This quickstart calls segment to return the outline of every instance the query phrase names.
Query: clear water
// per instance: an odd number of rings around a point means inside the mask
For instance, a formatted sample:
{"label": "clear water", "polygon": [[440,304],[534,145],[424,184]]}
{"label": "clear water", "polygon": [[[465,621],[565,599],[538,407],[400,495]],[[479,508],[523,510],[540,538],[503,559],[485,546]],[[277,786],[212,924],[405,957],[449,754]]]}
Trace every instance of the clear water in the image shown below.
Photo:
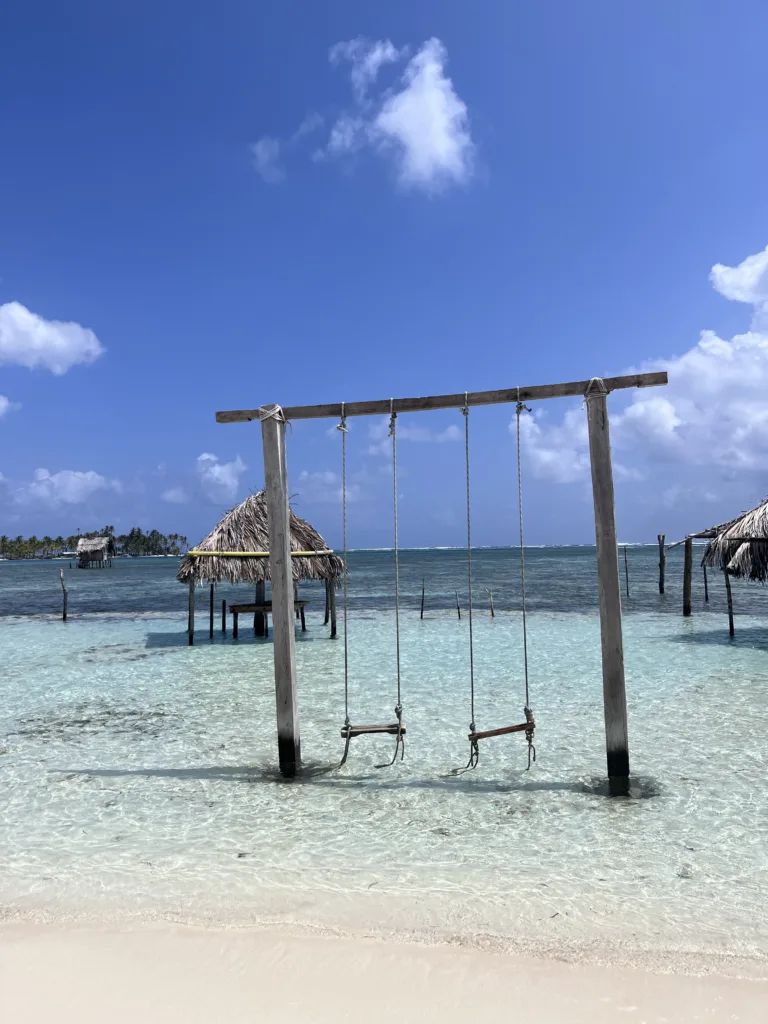
{"label": "clear water", "polygon": [[[728,639],[721,580],[711,580],[711,603],[704,606],[702,581],[697,576],[693,619],[680,617],[681,559],[669,557],[667,596],[658,596],[655,548],[629,549],[631,596],[624,604],[633,791],[629,800],[606,795],[598,625],[594,605],[594,552],[589,549],[529,550],[531,700],[536,711],[538,761],[529,773],[521,736],[486,742],[477,771],[454,779],[444,775],[466,761],[469,702],[465,559],[463,552],[403,552],[403,698],[408,731],[405,761],[381,772],[373,766],[392,753],[391,739],[357,739],[345,769],[284,783],[277,775],[271,644],[242,631],[240,640],[207,636],[207,592],[199,591],[198,644],[186,645],[186,590],[174,581],[175,560],[128,560],[107,571],[67,571],[71,621],[60,623],[59,563],[0,563],[0,904],[7,913],[159,914],[190,921],[301,921],[323,926],[454,936],[686,948],[768,957],[768,757],[768,608],[761,588],[736,587],[737,637]],[[523,700],[521,628],[516,551],[478,551],[475,560],[477,721],[482,729],[520,720]],[[389,721],[396,696],[390,552],[351,555],[350,661],[352,720]],[[296,636],[303,754],[309,769],[334,763],[341,751],[343,644],[328,640],[319,588],[307,586],[309,632]],[[422,576],[426,579],[426,618],[418,615]],[[497,615],[491,620],[485,586],[492,586]],[[221,587],[219,599],[247,594]],[[456,588],[464,614],[455,616]]]}

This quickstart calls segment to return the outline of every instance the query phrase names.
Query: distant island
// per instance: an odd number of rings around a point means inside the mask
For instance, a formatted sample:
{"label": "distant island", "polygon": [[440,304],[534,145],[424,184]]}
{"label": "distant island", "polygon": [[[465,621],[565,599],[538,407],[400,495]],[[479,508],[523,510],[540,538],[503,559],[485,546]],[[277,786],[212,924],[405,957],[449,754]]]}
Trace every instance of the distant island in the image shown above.
{"label": "distant island", "polygon": [[0,537],[0,558],[15,559],[48,558],[74,556],[80,538],[107,537],[112,538],[117,556],[182,555],[188,548],[188,537],[175,533],[165,535],[156,530],[145,532],[140,527],[134,527],[127,534],[116,535],[113,526],[108,525],[99,531],[75,534],[67,537],[60,536],[54,537],[46,536],[39,538],[35,536],[10,538],[4,535]]}

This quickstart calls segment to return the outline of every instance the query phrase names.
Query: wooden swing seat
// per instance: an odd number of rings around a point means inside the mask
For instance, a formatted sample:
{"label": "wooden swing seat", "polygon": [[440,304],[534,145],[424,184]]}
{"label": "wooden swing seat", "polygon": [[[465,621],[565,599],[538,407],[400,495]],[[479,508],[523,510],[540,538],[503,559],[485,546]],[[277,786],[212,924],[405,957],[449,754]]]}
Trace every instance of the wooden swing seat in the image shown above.
{"label": "wooden swing seat", "polygon": [[531,717],[531,720],[520,724],[489,730],[481,731],[476,731],[468,734],[469,741],[472,742],[488,738],[522,732],[531,731],[535,728],[535,722]]}
{"label": "wooden swing seat", "polygon": [[404,724],[396,722],[391,724],[379,724],[342,726],[341,731],[341,737],[344,739],[351,739],[362,735],[371,734],[406,735],[406,728]]}

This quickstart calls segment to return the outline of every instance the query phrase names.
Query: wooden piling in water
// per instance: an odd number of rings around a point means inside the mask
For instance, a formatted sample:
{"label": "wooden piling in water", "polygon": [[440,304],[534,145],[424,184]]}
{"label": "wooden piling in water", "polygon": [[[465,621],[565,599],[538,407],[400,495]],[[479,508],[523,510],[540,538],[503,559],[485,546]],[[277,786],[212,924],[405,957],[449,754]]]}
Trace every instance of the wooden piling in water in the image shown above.
{"label": "wooden piling in water", "polygon": [[195,585],[194,578],[192,575],[189,582],[188,609],[188,645],[191,646],[194,644],[194,627],[195,605]]}
{"label": "wooden piling in water", "polygon": [[628,564],[627,545],[624,545],[624,561],[625,573],[626,595],[628,600],[630,597],[630,591],[628,569]]}
{"label": "wooden piling in water", "polygon": [[334,580],[329,580],[329,605],[331,629],[330,637],[334,640],[337,636],[337,622],[336,599],[336,592]]}
{"label": "wooden piling in water", "polygon": [[724,573],[726,587],[729,628],[729,635],[733,638],[735,634],[733,608],[732,593],[730,577],[726,569]]}
{"label": "wooden piling in water", "polygon": [[221,607],[221,630],[222,634],[226,634],[226,600],[222,598]]}
{"label": "wooden piling in water", "polygon": [[491,618],[495,618],[495,613],[493,599],[492,590],[489,588],[487,591],[489,597],[490,607],[490,612]]}
{"label": "wooden piling in water", "polygon": [[[259,612],[254,613],[254,632],[257,637],[264,637],[266,634],[266,626],[267,618],[265,613]],[[263,580],[256,583],[255,594],[255,600],[257,604],[266,604],[266,584]]]}
{"label": "wooden piling in water", "polygon": [[692,582],[693,560],[693,541],[691,537],[686,537],[684,545],[684,568],[683,591],[683,617],[689,617],[692,615]]}
{"label": "wooden piling in water", "polygon": [[705,597],[704,598],[706,603],[710,602],[709,601],[708,582],[706,565],[703,565],[704,593]]}
{"label": "wooden piling in water", "polygon": [[66,623],[68,614],[68,594],[63,569],[60,569],[60,578],[63,595],[63,605],[62,620]]}
{"label": "wooden piling in water", "polygon": [[209,639],[213,639],[214,631],[214,583],[210,583],[209,617]]}
{"label": "wooden piling in water", "polygon": [[233,639],[237,639],[239,634],[239,612],[232,612],[233,622]]}
{"label": "wooden piling in water", "polygon": [[425,590],[425,578],[422,579],[421,598],[420,615],[420,619],[423,620],[424,614]]}
{"label": "wooden piling in water", "polygon": [[330,591],[331,581],[327,579],[325,581],[325,596],[324,625],[328,625],[330,613]]}
{"label": "wooden piling in water", "polygon": [[666,559],[665,538],[664,534],[657,535],[659,550],[659,591],[660,595],[664,595],[665,591],[665,571]]}
{"label": "wooden piling in water", "polygon": [[456,607],[457,611],[458,619],[461,620],[461,612],[460,608],[458,590],[455,591],[456,603]]}

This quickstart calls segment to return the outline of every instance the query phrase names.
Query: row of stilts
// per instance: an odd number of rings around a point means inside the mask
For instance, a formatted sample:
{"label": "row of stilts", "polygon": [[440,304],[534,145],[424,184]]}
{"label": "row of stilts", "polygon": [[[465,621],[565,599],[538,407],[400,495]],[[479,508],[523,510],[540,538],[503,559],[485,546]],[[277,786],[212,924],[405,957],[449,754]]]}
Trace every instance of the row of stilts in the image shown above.
{"label": "row of stilts", "polygon": [[[683,616],[689,618],[692,614],[693,554],[693,538],[687,537],[684,542],[683,599]],[[657,537],[659,548],[659,594],[665,595],[666,552],[665,535],[660,533]],[[729,625],[729,633],[732,638],[735,634],[732,591],[730,575],[725,570],[724,575]],[[707,568],[704,564],[703,568],[704,592],[705,603],[709,603],[709,592],[707,572]]]}

